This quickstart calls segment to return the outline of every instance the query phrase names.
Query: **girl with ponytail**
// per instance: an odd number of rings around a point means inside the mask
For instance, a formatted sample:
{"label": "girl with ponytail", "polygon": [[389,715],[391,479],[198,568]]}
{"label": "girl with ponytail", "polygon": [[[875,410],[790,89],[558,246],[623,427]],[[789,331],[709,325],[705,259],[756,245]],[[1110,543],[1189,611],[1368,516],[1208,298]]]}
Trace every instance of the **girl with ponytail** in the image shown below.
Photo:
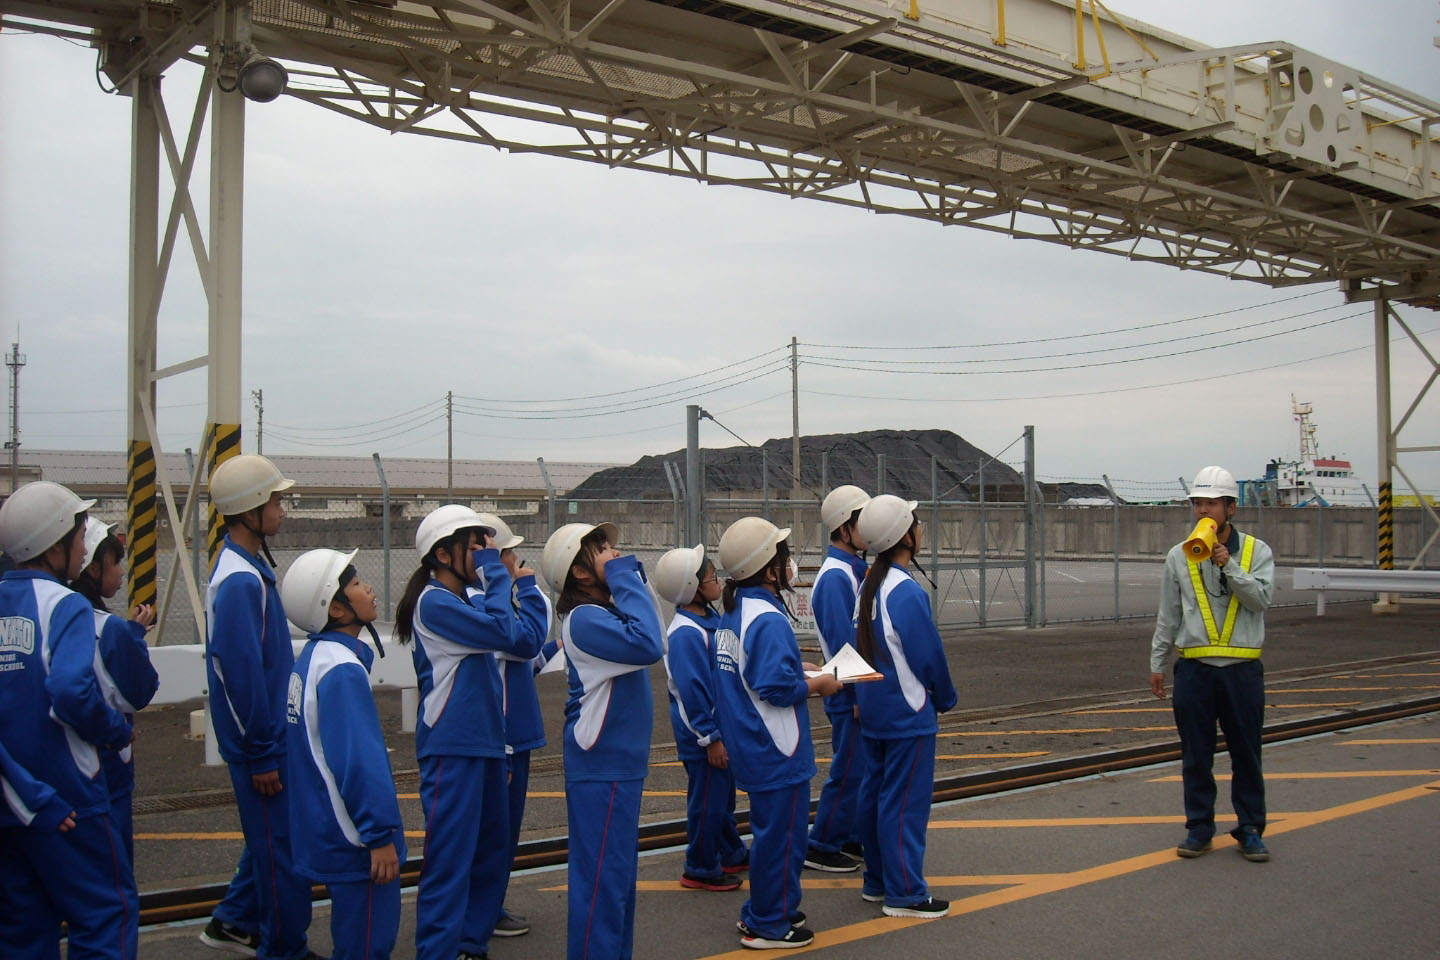
{"label": "girl with ponytail", "polygon": [[856,685],[862,738],[867,762],[857,815],[866,863],[861,897],[870,902],[883,902],[883,912],[888,916],[934,918],[948,914],[949,902],[931,897],[922,875],[938,727],[937,713],[954,708],[957,699],[939,634],[934,626],[928,594],[908,573],[922,544],[922,529],[914,514],[915,502],[881,494],[862,508],[858,523],[860,536],[878,556],[868,570],[856,610],[857,651],[883,675],[883,681]]}

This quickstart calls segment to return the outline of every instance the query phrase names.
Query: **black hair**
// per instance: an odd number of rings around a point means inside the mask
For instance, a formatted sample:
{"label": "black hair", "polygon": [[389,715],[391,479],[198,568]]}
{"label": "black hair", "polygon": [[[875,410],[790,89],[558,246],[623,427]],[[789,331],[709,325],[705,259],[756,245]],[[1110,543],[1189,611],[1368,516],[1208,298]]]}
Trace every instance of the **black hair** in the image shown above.
{"label": "black hair", "polygon": [[401,645],[409,643],[413,636],[413,622],[420,596],[436,571],[443,568],[435,558],[435,552],[442,548],[449,550],[462,542],[468,543],[471,532],[477,527],[465,527],[435,543],[409,578],[395,610],[395,635]]}
{"label": "black hair", "polygon": [[[113,533],[109,533],[97,547],[93,558],[70,585],[72,589],[84,596],[96,610],[109,610],[102,595],[100,578],[103,576],[104,560],[107,556],[117,563],[124,557],[124,547]],[[99,565],[99,575],[91,573],[91,565]]]}
{"label": "black hair", "polygon": [[601,587],[594,565],[594,558],[600,551],[601,545],[607,542],[607,534],[603,527],[597,527],[580,540],[579,552],[571,563],[571,570],[567,571],[564,584],[556,601],[556,614],[562,617],[578,606],[596,603],[598,599],[591,594],[587,586],[577,581],[573,574],[573,567],[579,565],[591,573],[593,578],[591,583],[595,588],[606,589],[606,598],[600,605],[611,608],[608,589]]}
{"label": "black hair", "polygon": [[695,593],[688,603],[700,605],[713,614],[714,610],[709,601],[705,600],[702,594],[700,583],[705,580],[705,575],[708,570],[713,570],[715,565],[707,558],[705,558],[696,574],[697,586]]}
{"label": "black hair", "polygon": [[63,581],[69,570],[55,571],[51,570],[44,562],[44,554],[48,552],[50,548],[56,545],[62,546],[67,556],[73,544],[75,537],[83,534],[88,514],[83,511],[75,515],[74,523],[68,532],[53,544],[36,556],[16,565],[22,567],[39,567],[53,574]]}
{"label": "black hair", "polygon": [[857,527],[861,510],[856,508],[846,520],[830,532],[829,538],[831,543],[841,542],[843,532],[847,526],[853,527]]}
{"label": "black hair", "polygon": [[[743,580],[727,579],[722,597],[723,610],[727,613],[732,612],[738,605],[736,594],[739,588],[764,585],[766,572],[772,568],[776,570],[778,587],[782,590],[788,588],[788,562],[790,555],[788,538],[777,543],[775,555],[757,571]],[[785,612],[790,613],[788,605]]]}
{"label": "black hair", "polygon": [[[867,663],[876,664],[875,655],[882,650],[875,637],[873,625],[875,597],[894,563],[895,555],[902,550],[909,551],[913,557],[915,540],[910,539],[907,546],[907,539],[916,530],[919,520],[912,518],[912,524],[897,542],[878,554],[875,561],[868,569],[858,602],[856,616],[856,650]],[[885,658],[889,659],[887,649]]]}

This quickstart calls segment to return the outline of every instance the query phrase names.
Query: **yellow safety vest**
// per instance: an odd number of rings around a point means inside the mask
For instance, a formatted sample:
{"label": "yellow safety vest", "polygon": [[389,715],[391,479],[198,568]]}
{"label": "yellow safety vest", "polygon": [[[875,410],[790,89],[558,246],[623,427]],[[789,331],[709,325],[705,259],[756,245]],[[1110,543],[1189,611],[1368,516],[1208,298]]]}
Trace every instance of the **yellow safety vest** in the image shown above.
{"label": "yellow safety vest", "polygon": [[[1222,657],[1245,659],[1258,659],[1261,655],[1261,648],[1230,646],[1239,605],[1238,597],[1231,595],[1222,631],[1217,629],[1208,594],[1203,583],[1200,564],[1191,562],[1188,566],[1196,598],[1209,640],[1209,645],[1180,648],[1180,655],[1185,658]],[[1254,550],[1255,538],[1242,534],[1241,569],[1248,573],[1250,569]]]}

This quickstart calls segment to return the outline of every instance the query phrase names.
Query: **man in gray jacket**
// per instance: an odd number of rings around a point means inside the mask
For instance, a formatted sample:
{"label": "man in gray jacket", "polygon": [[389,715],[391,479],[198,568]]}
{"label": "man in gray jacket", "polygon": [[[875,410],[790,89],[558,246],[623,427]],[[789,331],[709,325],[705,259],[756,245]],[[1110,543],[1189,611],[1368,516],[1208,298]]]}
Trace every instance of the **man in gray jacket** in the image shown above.
{"label": "man in gray jacket", "polygon": [[1160,602],[1151,649],[1151,690],[1157,698],[1165,697],[1165,669],[1172,647],[1180,653],[1174,668],[1173,712],[1182,747],[1182,775],[1188,836],[1177,848],[1177,855],[1191,859],[1212,850],[1216,783],[1212,772],[1217,718],[1226,740],[1232,768],[1231,800],[1239,823],[1231,833],[1247,861],[1267,861],[1270,855],[1261,838],[1265,829],[1266,811],[1261,761],[1265,677],[1260,657],[1264,639],[1264,612],[1272,602],[1274,563],[1271,547],[1257,538],[1237,532],[1232,525],[1239,489],[1231,473],[1218,466],[1207,466],[1198,473],[1189,495],[1196,520],[1208,518],[1216,524],[1214,547],[1208,559],[1196,560],[1182,542],[1168,552],[1163,573]]}

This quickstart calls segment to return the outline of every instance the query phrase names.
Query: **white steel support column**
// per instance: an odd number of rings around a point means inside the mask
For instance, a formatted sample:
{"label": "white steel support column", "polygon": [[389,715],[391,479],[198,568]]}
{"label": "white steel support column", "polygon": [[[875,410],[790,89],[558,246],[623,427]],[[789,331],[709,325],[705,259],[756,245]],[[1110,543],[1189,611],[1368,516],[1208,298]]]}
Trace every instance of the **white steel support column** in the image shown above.
{"label": "white steel support column", "polygon": [[[245,98],[237,91],[223,92],[218,83],[212,88],[210,183],[210,263],[208,416],[211,450],[208,460],[212,473],[216,466],[240,452],[241,397],[242,267]],[[248,6],[225,8],[221,42],[234,42],[238,20],[249,15]],[[212,560],[223,535],[219,517],[212,510],[207,537]]]}
{"label": "white steel support column", "polygon": [[[1374,332],[1376,375],[1376,415],[1378,503],[1377,533],[1378,541],[1378,569],[1393,569],[1394,545],[1393,533],[1392,472],[1396,451],[1392,422],[1390,362],[1389,301],[1383,296],[1377,296],[1374,302]],[[1372,608],[1374,613],[1397,613],[1399,608],[1397,595],[1381,593]]]}
{"label": "white steel support column", "polygon": [[155,454],[142,412],[141,392],[147,395],[153,410],[155,398],[156,329],[153,309],[162,286],[157,267],[160,154],[160,130],[156,107],[160,84],[160,77],[141,73],[127,88],[132,102],[131,174],[127,362],[127,506],[125,527],[129,560],[129,607],[156,602],[156,531]]}

